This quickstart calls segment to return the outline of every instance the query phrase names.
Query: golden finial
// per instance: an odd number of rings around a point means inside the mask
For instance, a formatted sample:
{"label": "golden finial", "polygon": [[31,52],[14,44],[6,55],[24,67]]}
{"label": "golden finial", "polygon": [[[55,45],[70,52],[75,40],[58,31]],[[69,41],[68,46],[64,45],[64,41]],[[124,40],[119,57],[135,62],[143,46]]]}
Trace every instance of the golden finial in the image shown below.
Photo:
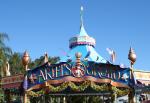
{"label": "golden finial", "polygon": [[80,52],[78,52],[75,54],[76,58],[76,67],[79,68],[80,68],[81,62],[80,60],[82,55]]}
{"label": "golden finial", "polygon": [[47,63],[48,61],[48,56],[47,52],[45,52],[44,59],[44,63]]}
{"label": "golden finial", "polygon": [[75,54],[76,58],[81,58],[82,54],[79,52],[78,52]]}
{"label": "golden finial", "polygon": [[46,88],[48,85],[49,87],[49,84],[46,80],[44,84]]}
{"label": "golden finial", "polygon": [[25,67],[26,72],[28,70],[28,66],[30,59],[29,55],[27,51],[25,51],[22,59],[22,62]]}
{"label": "golden finial", "polygon": [[129,58],[131,65],[131,69],[132,67],[133,66],[135,62],[137,57],[133,48],[130,47],[129,53],[128,56],[128,60]]}

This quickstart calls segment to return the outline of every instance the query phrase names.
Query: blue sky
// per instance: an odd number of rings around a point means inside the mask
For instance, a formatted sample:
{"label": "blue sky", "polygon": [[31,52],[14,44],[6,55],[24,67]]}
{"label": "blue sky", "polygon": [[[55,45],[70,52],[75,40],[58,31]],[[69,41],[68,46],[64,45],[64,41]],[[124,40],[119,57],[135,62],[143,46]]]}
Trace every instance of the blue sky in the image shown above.
{"label": "blue sky", "polygon": [[99,54],[106,59],[109,60],[109,55],[106,50],[107,47],[111,48],[115,51],[117,55],[116,64],[124,63],[125,65],[129,66],[128,53],[130,45],[134,48],[137,55],[137,60],[135,64],[135,68],[139,69],[148,70],[150,69],[150,45],[150,35],[150,1],[148,0],[0,0],[0,32],[5,32],[9,34],[11,40],[7,43],[15,52],[23,52],[26,50],[30,53],[30,57],[33,59],[37,58],[44,54],[45,50],[51,56],[63,56],[62,50],[69,51],[69,45],[68,40],[79,33],[80,19],[80,6],[83,5],[84,9],[84,22],[85,28],[88,34],[96,39],[96,49]]}

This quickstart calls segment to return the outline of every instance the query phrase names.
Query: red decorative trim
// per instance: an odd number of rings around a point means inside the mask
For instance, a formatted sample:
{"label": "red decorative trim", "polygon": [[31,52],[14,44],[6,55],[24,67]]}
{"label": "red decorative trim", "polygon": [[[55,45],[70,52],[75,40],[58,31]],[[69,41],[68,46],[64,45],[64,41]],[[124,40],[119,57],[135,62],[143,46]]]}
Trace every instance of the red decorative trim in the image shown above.
{"label": "red decorative trim", "polygon": [[75,43],[71,43],[69,47],[71,48],[77,45],[86,45],[95,46],[95,44],[91,42],[73,42]]}
{"label": "red decorative trim", "polygon": [[5,89],[15,88],[19,88],[23,85],[21,85],[24,79],[24,75],[22,74],[17,74],[19,75],[9,76],[3,77],[1,81],[1,87]]}
{"label": "red decorative trim", "polygon": [[21,87],[22,85],[21,84],[23,83],[12,83],[3,85],[2,86],[3,89],[7,89],[16,88],[17,89]]}

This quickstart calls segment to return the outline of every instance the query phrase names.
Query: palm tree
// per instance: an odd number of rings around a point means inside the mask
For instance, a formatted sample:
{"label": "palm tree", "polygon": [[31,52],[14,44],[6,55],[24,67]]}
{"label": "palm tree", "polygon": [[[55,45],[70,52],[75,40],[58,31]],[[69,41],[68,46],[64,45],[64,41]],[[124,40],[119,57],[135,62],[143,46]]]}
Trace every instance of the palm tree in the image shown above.
{"label": "palm tree", "polygon": [[14,52],[9,59],[9,63],[11,68],[10,70],[12,75],[23,73],[24,73],[24,69],[22,63],[22,54],[17,52]]}
{"label": "palm tree", "polygon": [[5,44],[5,40],[9,40],[9,38],[8,34],[4,33],[0,33],[0,76],[3,76],[5,66],[6,62],[9,58],[12,53],[12,52],[11,48],[6,45]]}
{"label": "palm tree", "polygon": [[[40,56],[40,57],[35,59],[35,60],[30,62],[29,65],[29,67],[30,69],[35,68],[43,64],[44,62],[44,56]],[[53,57],[49,56],[48,58],[48,62],[51,64],[53,64],[57,63],[60,59],[59,57]]]}
{"label": "palm tree", "polygon": [[[8,59],[10,56],[12,52],[10,48],[9,47],[5,45],[5,40],[9,40],[9,38],[7,34],[5,33],[0,33],[0,77],[2,77],[4,73],[4,69],[6,65],[6,63],[8,60]],[[0,102],[3,102],[4,99],[2,98],[4,97],[2,88],[0,88]]]}
{"label": "palm tree", "polygon": [[2,50],[7,58],[8,57],[12,54],[12,52],[11,48],[5,45],[5,40],[8,40],[9,42],[9,38],[8,34],[4,33],[0,33],[0,50]]}

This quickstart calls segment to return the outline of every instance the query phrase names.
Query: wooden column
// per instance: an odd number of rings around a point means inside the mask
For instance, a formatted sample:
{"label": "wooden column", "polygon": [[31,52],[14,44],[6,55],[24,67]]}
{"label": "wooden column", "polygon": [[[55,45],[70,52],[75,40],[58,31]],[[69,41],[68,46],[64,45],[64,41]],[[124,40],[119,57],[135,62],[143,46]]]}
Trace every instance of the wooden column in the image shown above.
{"label": "wooden column", "polygon": [[[23,100],[24,102],[22,103],[30,103],[30,100],[29,102],[28,97],[26,89],[24,89],[24,92],[23,97],[24,95]],[[27,76],[25,76],[25,80],[27,80]]]}
{"label": "wooden column", "polygon": [[128,103],[135,103],[134,98],[134,93],[135,95],[134,90],[135,89],[131,89],[128,95]]}
{"label": "wooden column", "polygon": [[[28,66],[30,59],[29,55],[27,51],[25,51],[22,59],[22,62],[25,68],[26,73],[28,70]],[[23,103],[30,103],[30,101],[28,101],[28,98],[27,93],[25,88],[24,91],[24,98]],[[24,79],[27,80],[27,75],[25,75]]]}
{"label": "wooden column", "polygon": [[24,93],[24,99],[23,97],[24,101],[23,103],[28,103],[28,98],[25,90]]}

